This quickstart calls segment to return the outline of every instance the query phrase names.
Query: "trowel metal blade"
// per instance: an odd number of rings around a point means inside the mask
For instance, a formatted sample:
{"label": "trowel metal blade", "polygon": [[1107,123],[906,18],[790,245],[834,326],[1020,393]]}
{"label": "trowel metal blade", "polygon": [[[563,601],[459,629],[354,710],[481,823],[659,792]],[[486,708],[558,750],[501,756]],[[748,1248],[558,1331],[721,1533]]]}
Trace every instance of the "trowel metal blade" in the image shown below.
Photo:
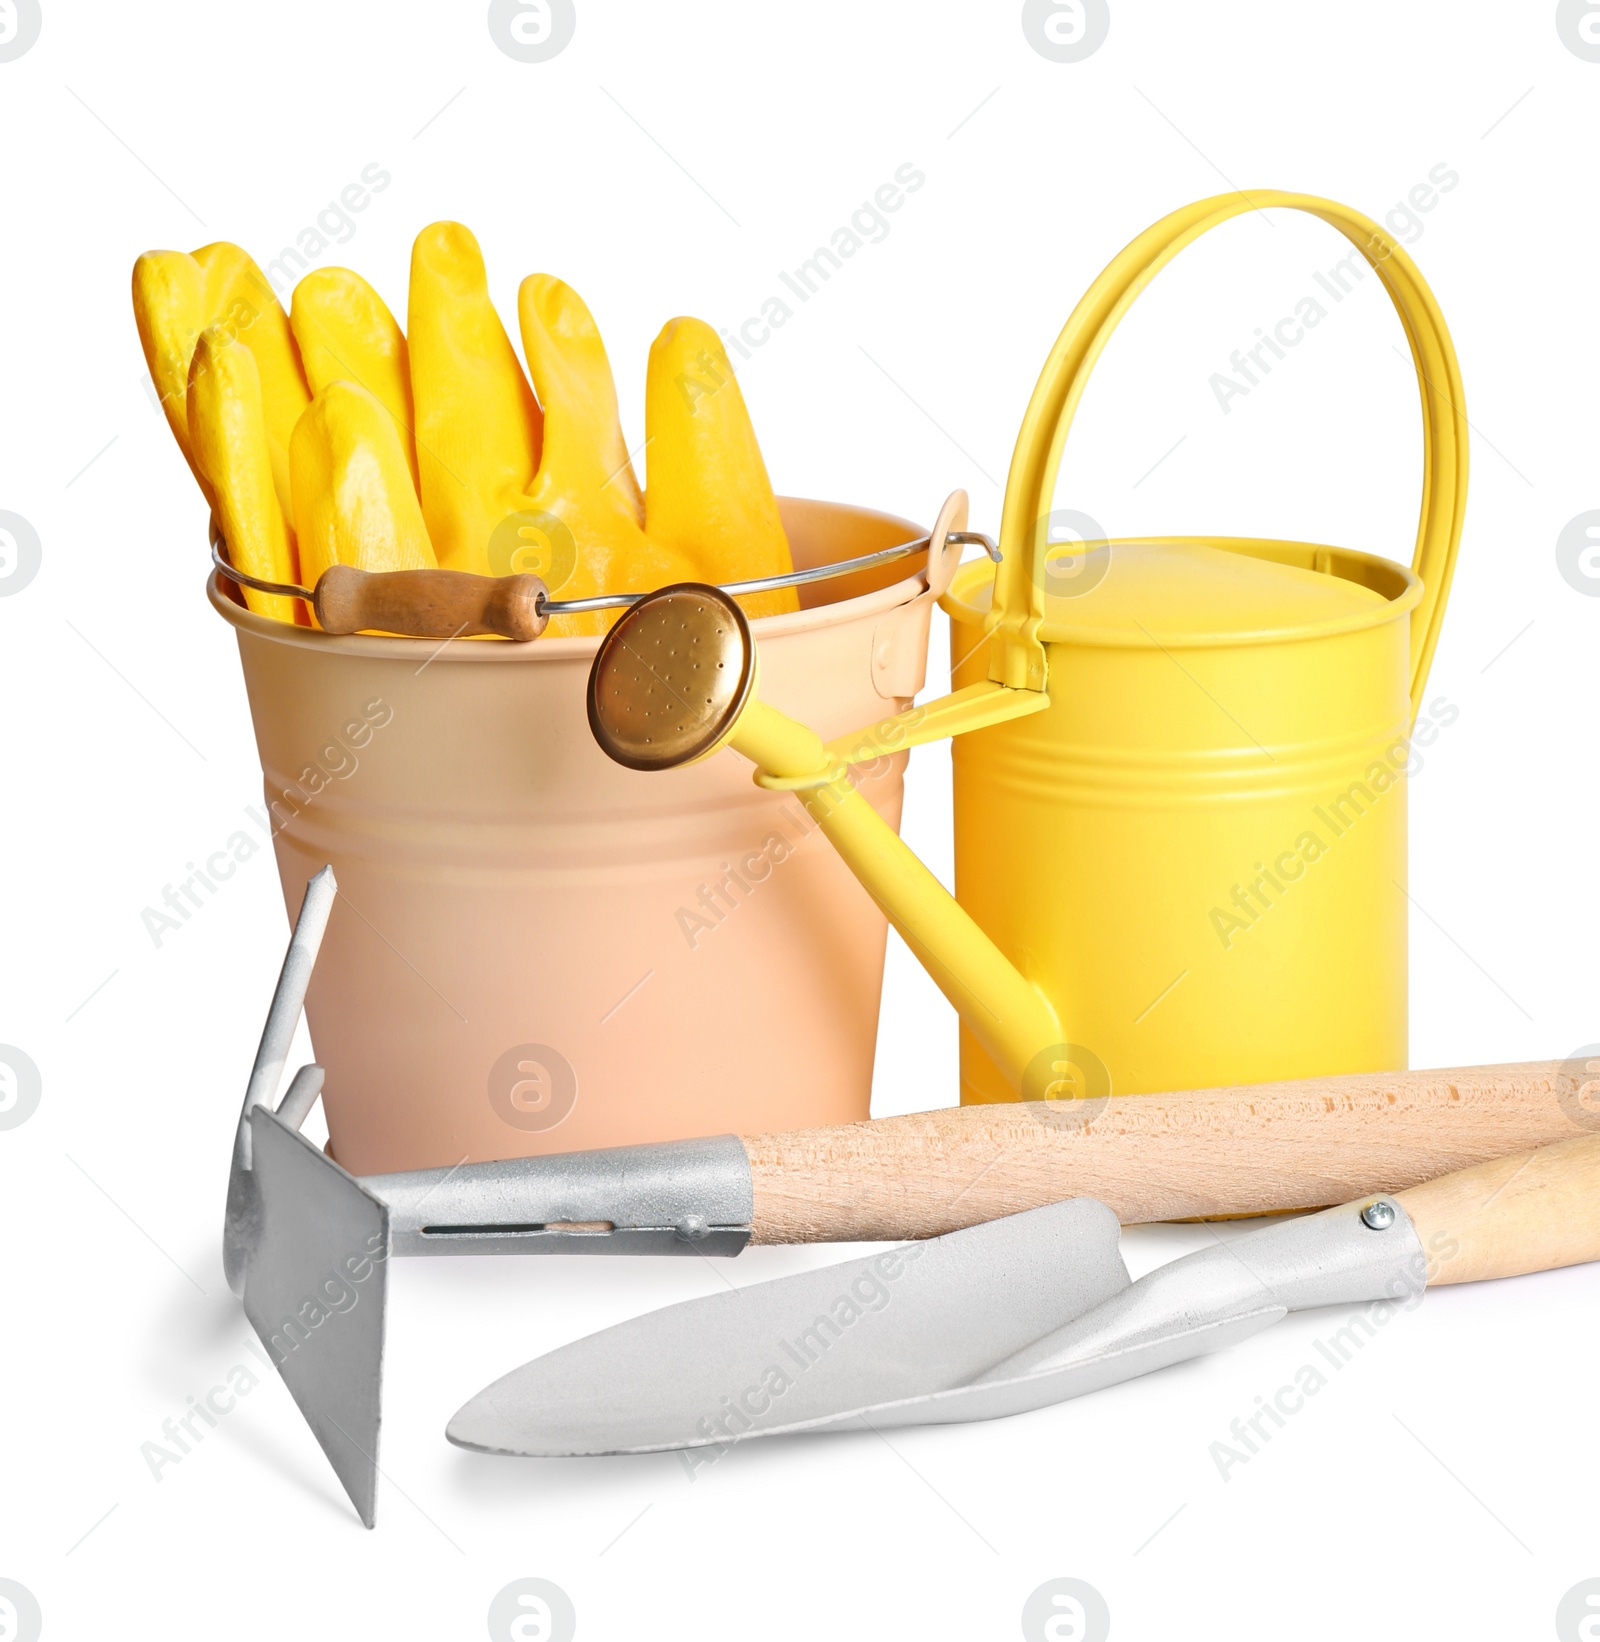
{"label": "trowel metal blade", "polygon": [[1177,1329],[1163,1338],[1105,1350],[1062,1366],[1014,1378],[964,1385],[928,1394],[914,1395],[770,1428],[765,1436],[976,1422],[1029,1412],[1109,1387],[1239,1343],[1286,1316],[1284,1307],[1264,1303],[1260,1308],[1186,1330]]}
{"label": "trowel metal blade", "polygon": [[251,1110],[252,1170],[259,1206],[259,1223],[246,1256],[243,1295],[244,1310],[366,1526],[374,1526],[377,1482],[388,1243],[388,1210],[351,1176],[262,1105]]}
{"label": "trowel metal blade", "polygon": [[[884,1398],[771,1422],[761,1435],[988,1420],[1038,1409],[1232,1346],[1282,1319],[1290,1311],[1416,1294],[1425,1263],[1415,1229],[1401,1206],[1387,1199],[1392,1214],[1374,1226],[1360,1202],[1271,1223],[1168,1262],[1010,1356],[998,1356],[965,1383],[925,1391],[908,1385]],[[733,1432],[730,1440],[742,1440],[754,1432]]]}
{"label": "trowel metal blade", "polygon": [[861,1259],[664,1308],[560,1348],[506,1375],[472,1398],[450,1421],[446,1436],[459,1446],[492,1453],[548,1456],[643,1452],[726,1443],[731,1436],[758,1435],[961,1386],[983,1371],[1128,1287],[1116,1217],[1105,1205],[1088,1198],[1065,1201]]}

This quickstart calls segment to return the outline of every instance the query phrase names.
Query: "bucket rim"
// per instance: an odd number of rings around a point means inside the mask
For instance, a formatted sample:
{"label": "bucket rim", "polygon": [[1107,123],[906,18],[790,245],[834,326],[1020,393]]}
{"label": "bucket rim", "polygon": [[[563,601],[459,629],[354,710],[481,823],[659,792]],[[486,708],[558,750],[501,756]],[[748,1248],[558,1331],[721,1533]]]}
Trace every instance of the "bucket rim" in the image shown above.
{"label": "bucket rim", "polygon": [[[434,658],[441,662],[476,664],[593,659],[605,635],[546,636],[524,643],[495,639],[452,641],[379,634],[336,635],[258,615],[231,597],[215,568],[207,576],[206,595],[213,608],[239,633],[283,644],[354,657],[408,660]],[[749,619],[756,642],[819,629],[883,613],[907,604],[926,589],[926,553],[908,558],[909,574],[880,588],[797,611]],[[861,506],[812,498],[778,497],[779,505],[893,528],[909,540],[927,531],[900,516]]]}
{"label": "bucket rim", "polygon": [[[1378,626],[1408,615],[1421,601],[1425,585],[1411,568],[1387,557],[1350,548],[1272,538],[1138,535],[1085,544],[1089,547],[1153,546],[1175,548],[1208,548],[1339,576],[1379,594],[1381,602],[1351,614],[1315,621],[1246,629],[1235,628],[1145,635],[1059,620],[1042,620],[1038,635],[1043,642],[1116,649],[1204,649],[1280,644],[1336,636]],[[987,625],[992,611],[973,602],[973,594],[993,584],[996,565],[982,559],[963,563],[938,605],[954,624]]]}

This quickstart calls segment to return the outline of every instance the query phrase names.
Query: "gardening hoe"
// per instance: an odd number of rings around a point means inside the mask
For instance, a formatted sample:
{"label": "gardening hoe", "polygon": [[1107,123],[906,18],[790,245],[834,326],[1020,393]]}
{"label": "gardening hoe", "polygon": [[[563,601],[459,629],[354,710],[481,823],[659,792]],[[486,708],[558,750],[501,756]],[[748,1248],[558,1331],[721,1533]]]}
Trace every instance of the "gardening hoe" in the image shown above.
{"label": "gardening hoe", "polygon": [[231,1286],[366,1526],[375,1520],[388,1257],[394,1255],[562,1252],[732,1255],[744,1247],[752,1231],[749,1166],[740,1143],[732,1136],[355,1178],[298,1133],[323,1087],[322,1067],[302,1066],[275,1111],[272,1105],[338,887],[330,865],[309,881],[253,1066],[235,1138],[224,1225],[224,1267]]}
{"label": "gardening hoe", "polygon": [[[941,1330],[955,1305],[986,1350],[1009,1341],[1017,1348],[1098,1300],[1116,1270],[1115,1223],[1318,1207],[1363,1192],[1400,1189],[1445,1171],[1592,1129],[1600,1122],[1589,1061],[1356,1076],[1186,1094],[968,1107],[790,1134],[713,1137],[355,1178],[298,1133],[323,1086],[320,1066],[301,1067],[275,1111],[273,1101],[337,890],[331,866],[310,879],[248,1083],[233,1150],[223,1242],[227,1278],[366,1525],[374,1523],[388,1257],[392,1255],[537,1253],[735,1255],[748,1244],[923,1239],[996,1220],[1000,1224],[935,1247],[910,1271],[948,1274],[928,1300],[927,1328]],[[1003,1219],[1085,1193],[1105,1199],[1109,1210],[1065,1203],[1037,1218]],[[895,1317],[918,1315],[904,1283],[896,1290]],[[1001,1278],[996,1261],[1017,1242],[1013,1277]],[[1043,1312],[1014,1286],[1030,1271]],[[1078,1234],[1091,1222],[1102,1229],[1093,1253]],[[1014,1334],[1019,1306],[1036,1333]]]}
{"label": "gardening hoe", "polygon": [[1600,1134],[1470,1168],[1394,1195],[1379,1195],[1253,1231],[1176,1260],[1131,1283],[1118,1251],[1118,1218],[1096,1199],[1077,1198],[880,1255],[670,1306],[550,1352],[492,1384],[457,1412],[446,1433],[459,1446],[499,1454],[559,1456],[714,1449],[758,1436],[977,1421],[1039,1409],[1242,1341],[1295,1310],[1367,1302],[1413,1303],[1425,1286],[1523,1274],[1600,1259]]}

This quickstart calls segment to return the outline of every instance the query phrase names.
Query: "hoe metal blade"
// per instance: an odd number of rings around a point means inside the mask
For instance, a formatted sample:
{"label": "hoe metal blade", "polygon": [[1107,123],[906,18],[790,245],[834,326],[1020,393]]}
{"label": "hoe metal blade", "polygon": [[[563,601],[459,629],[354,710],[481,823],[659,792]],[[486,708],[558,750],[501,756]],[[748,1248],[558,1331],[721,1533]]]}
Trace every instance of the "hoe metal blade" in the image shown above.
{"label": "hoe metal blade", "polygon": [[366,1526],[375,1521],[390,1215],[384,1204],[264,1105],[250,1113],[252,1164],[260,1216],[260,1233],[244,1261],[243,1308]]}
{"label": "hoe metal blade", "polygon": [[271,1108],[337,890],[331,866],[309,880],[255,1059],[235,1137],[224,1221],[224,1266],[231,1286],[366,1526],[374,1525],[388,1247],[388,1212],[384,1204],[297,1132],[322,1087],[322,1069],[313,1065],[299,1070],[276,1113]]}

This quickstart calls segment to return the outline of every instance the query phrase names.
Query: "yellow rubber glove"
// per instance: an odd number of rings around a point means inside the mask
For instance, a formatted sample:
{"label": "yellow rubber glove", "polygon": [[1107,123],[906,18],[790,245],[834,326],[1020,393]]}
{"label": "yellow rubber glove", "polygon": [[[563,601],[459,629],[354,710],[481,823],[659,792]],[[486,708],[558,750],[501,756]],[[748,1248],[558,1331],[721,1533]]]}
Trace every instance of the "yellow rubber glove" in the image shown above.
{"label": "yellow rubber glove", "polygon": [[315,395],[337,380],[356,382],[374,394],[394,419],[415,489],[418,481],[411,382],[406,341],[395,318],[374,289],[363,278],[346,268],[330,267],[309,272],[295,287],[290,310],[291,324],[309,388]]}
{"label": "yellow rubber glove", "polygon": [[207,325],[204,271],[190,254],[171,251],[150,251],[137,258],[132,273],[132,299],[137,328],[151,378],[170,428],[209,505],[216,511],[215,493],[197,463],[189,431],[187,403],[189,367],[198,336]]}
{"label": "yellow rubber glove", "polygon": [[[226,325],[203,330],[194,349],[186,397],[184,425],[192,444],[192,463],[211,496],[233,566],[260,579],[292,584],[299,582],[296,546],[276,497],[258,368],[252,353]],[[306,622],[305,606],[300,600],[243,588],[249,610],[287,623]]]}
{"label": "yellow rubber glove", "polygon": [[148,365],[178,444],[195,470],[192,440],[187,424],[187,386],[190,367],[200,331],[222,325],[249,348],[257,364],[263,415],[280,506],[287,516],[291,507],[287,448],[293,426],[310,401],[288,319],[265,275],[241,247],[222,241],[198,249],[192,256],[174,252],[149,252],[136,261],[133,280],[135,314]]}
{"label": "yellow rubber glove", "polygon": [[[620,427],[616,389],[603,341],[587,306],[568,284],[542,273],[525,279],[519,290],[519,322],[529,370],[544,411],[543,455],[537,475],[522,504],[521,543],[503,527],[492,557],[506,556],[507,563],[491,565],[498,575],[529,569],[544,577],[556,598],[579,598],[605,592],[642,591],[693,577],[693,561],[649,538],[643,529],[644,507]],[[549,631],[567,634],[604,632],[619,612],[553,617]]]}
{"label": "yellow rubber glove", "polygon": [[485,267],[476,239],[459,223],[439,222],[422,231],[413,247],[407,328],[422,509],[439,562],[449,568],[490,574],[489,542],[496,528],[522,506],[541,459],[542,415],[488,295]]}
{"label": "yellow rubber glove", "polygon": [[437,562],[392,415],[373,393],[355,383],[338,380],[320,391],[294,430],[290,447],[296,532],[304,584],[314,588],[318,576],[331,565],[343,564],[374,572],[437,567]]}
{"label": "yellow rubber glove", "polygon": [[[695,579],[718,584],[790,572],[794,567],[771,485],[742,394],[720,339],[706,323],[690,318],[676,318],[665,326],[650,349],[646,391],[647,472],[646,529],[653,542],[692,561]],[[789,587],[739,598],[750,617],[798,610],[797,591]]]}

